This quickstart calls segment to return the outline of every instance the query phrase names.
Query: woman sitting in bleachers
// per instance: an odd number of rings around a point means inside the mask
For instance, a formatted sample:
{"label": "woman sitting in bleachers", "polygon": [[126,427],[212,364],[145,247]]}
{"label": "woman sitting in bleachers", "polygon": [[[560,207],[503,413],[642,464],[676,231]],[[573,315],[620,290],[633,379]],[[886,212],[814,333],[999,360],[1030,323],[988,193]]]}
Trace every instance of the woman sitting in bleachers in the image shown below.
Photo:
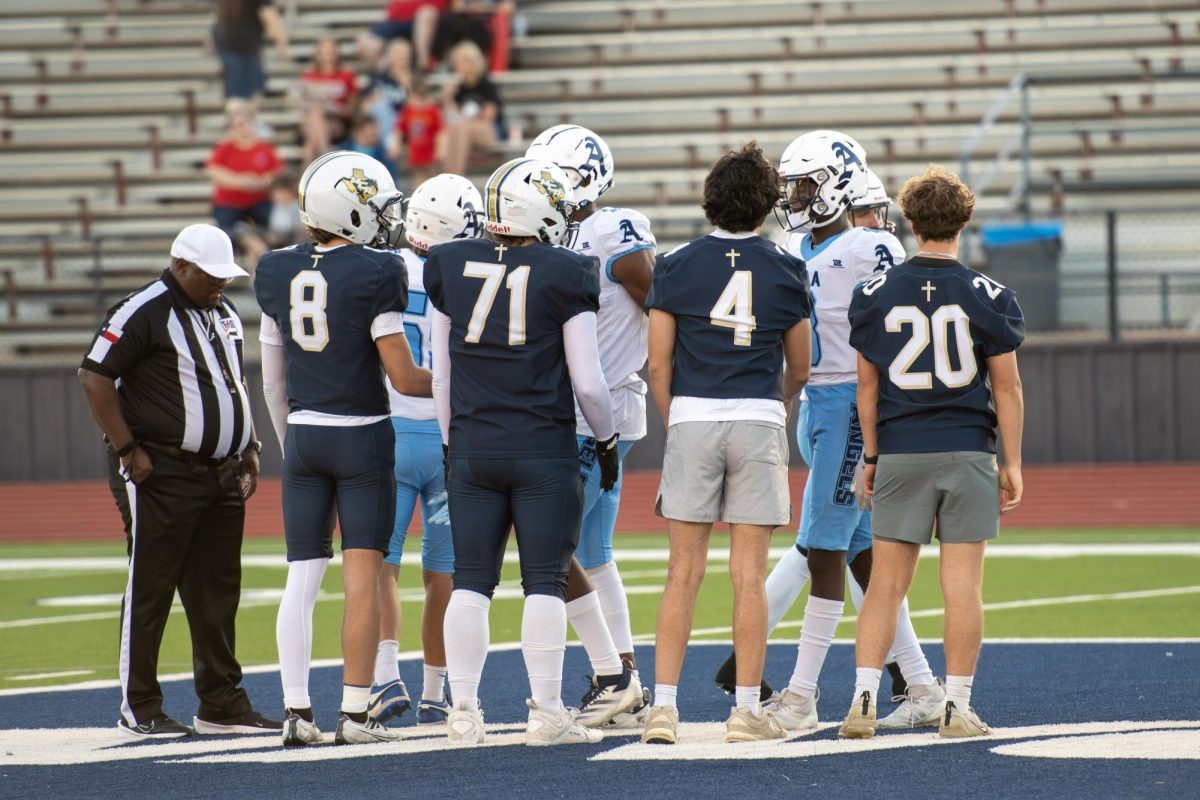
{"label": "woman sitting in bleachers", "polygon": [[301,107],[301,123],[304,142],[304,157],[307,164],[330,149],[333,143],[341,141],[348,135],[351,120],[357,107],[358,90],[356,73],[343,65],[336,41],[326,38],[318,41],[315,48],[312,68],[302,74],[298,90]]}
{"label": "woman sitting in bleachers", "polygon": [[498,88],[487,74],[487,63],[481,49],[474,42],[466,41],[457,45],[449,54],[449,62],[456,77],[444,86],[445,125],[443,171],[458,175],[465,174],[472,151],[489,150],[495,146],[502,125],[501,100]]}

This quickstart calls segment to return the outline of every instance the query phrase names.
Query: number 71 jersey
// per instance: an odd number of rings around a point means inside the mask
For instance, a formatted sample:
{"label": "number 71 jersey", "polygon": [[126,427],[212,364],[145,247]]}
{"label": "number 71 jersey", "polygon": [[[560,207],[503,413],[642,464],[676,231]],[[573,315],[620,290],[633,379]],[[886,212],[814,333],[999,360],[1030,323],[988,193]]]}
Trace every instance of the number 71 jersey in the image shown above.
{"label": "number 71 jersey", "polygon": [[996,421],[986,359],[1015,350],[1024,340],[1024,320],[1013,291],[953,260],[917,257],[857,285],[849,308],[850,344],[880,371],[877,433],[880,454],[969,451],[995,452]]}

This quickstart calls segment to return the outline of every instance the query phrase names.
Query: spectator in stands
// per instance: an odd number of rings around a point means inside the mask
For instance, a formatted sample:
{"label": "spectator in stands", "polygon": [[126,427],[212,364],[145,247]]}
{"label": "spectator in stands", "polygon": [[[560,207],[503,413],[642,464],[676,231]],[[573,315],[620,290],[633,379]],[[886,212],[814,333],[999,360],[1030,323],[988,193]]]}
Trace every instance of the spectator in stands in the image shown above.
{"label": "spectator in stands", "polygon": [[271,210],[266,230],[248,230],[243,233],[239,242],[243,252],[242,264],[252,276],[259,258],[270,250],[286,247],[308,239],[299,215],[298,201],[298,178],[294,173],[284,172],[277,175],[271,182],[270,193]]}
{"label": "spectator in stands", "polygon": [[506,19],[510,19],[515,11],[515,3],[510,0],[453,0],[450,4],[450,9],[438,16],[431,51],[433,62],[439,62],[458,45],[463,42],[473,42],[483,52],[490,52],[493,45],[492,16],[501,11]]}
{"label": "spectator in stands", "polygon": [[394,177],[396,171],[382,138],[378,124],[374,118],[368,115],[361,115],[356,117],[352,125],[350,137],[343,143],[342,149],[362,153],[370,156],[381,162]]}
{"label": "spectator in stands", "polygon": [[401,151],[406,151],[405,164],[409,171],[413,187],[417,187],[436,172],[437,152],[437,140],[443,128],[442,114],[438,104],[432,97],[427,83],[418,77],[413,83],[409,99],[397,122],[396,135],[393,139],[392,158],[399,163]]}
{"label": "spectator in stands", "polygon": [[226,98],[255,99],[261,95],[265,87],[265,77],[262,65],[261,50],[264,33],[268,35],[275,44],[280,60],[288,60],[288,38],[282,18],[270,0],[216,0],[216,17],[212,32],[213,43],[223,68]]}
{"label": "spectator in stands", "polygon": [[361,110],[375,117],[381,132],[390,132],[395,130],[398,118],[407,101],[412,81],[412,46],[405,39],[396,39],[389,46],[385,62],[380,70],[373,74],[363,94]]}
{"label": "spectator in stands", "polygon": [[283,164],[273,145],[257,136],[254,106],[248,101],[235,99],[228,102],[226,108],[228,136],[215,146],[206,163],[205,171],[213,181],[213,215],[219,227],[233,236],[238,222],[249,221],[262,230],[268,227],[271,210],[269,190],[273,179],[283,170]]}
{"label": "spectator in stands", "polygon": [[342,140],[347,136],[351,119],[357,106],[357,74],[343,65],[336,41],[326,38],[318,41],[315,48],[312,68],[302,74],[298,91],[302,109],[302,124],[305,160],[309,162],[330,149],[331,144]]}
{"label": "spectator in stands", "polygon": [[416,64],[423,69],[428,65],[432,45],[439,15],[448,9],[451,0],[392,0],[388,3],[385,20],[373,25],[369,31],[359,35],[357,42],[359,58],[368,63],[379,61],[384,45],[401,37],[411,42],[418,56]]}
{"label": "spectator in stands", "polygon": [[472,151],[492,148],[496,143],[501,117],[501,103],[498,89],[487,75],[487,66],[483,53],[473,41],[459,43],[450,53],[449,61],[456,78],[444,86],[446,128],[443,170],[453,174],[464,174]]}

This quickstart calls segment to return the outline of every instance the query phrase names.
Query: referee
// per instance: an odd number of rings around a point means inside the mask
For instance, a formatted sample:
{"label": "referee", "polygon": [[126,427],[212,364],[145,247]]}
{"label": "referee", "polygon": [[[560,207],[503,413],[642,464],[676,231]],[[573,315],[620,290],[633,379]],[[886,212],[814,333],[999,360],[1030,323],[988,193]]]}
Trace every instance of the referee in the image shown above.
{"label": "referee", "polygon": [[[282,724],[256,713],[240,684],[243,673],[234,653],[235,621],[240,592],[240,556],[246,500],[255,490],[259,461],[243,367],[243,327],[235,309],[221,292],[231,279],[248,274],[235,263],[230,238],[216,227],[198,224],[184,228],[171,247],[171,264],[157,280],[135,291],[111,309],[83,361],[78,375],[93,413],[108,443],[110,486],[124,522],[130,566],[122,607],[119,666],[122,700],[118,731],[136,739],[163,739],[205,734],[280,732]],[[158,651],[176,590],[183,603],[191,635],[196,693],[200,702],[193,729],[167,716],[157,675]]]}

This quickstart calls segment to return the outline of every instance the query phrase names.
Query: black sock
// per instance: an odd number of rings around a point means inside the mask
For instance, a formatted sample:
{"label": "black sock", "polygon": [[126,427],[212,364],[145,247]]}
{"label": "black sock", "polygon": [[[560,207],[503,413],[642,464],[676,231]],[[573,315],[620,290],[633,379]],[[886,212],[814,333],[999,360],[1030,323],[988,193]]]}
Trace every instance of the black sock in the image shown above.
{"label": "black sock", "polygon": [[368,721],[368,714],[366,711],[360,712],[348,712],[343,710],[342,713],[347,717],[357,723],[364,724]]}
{"label": "black sock", "polygon": [[311,707],[307,707],[303,708],[289,708],[285,709],[286,715],[295,714],[308,723],[313,723],[314,719],[313,712]]}

